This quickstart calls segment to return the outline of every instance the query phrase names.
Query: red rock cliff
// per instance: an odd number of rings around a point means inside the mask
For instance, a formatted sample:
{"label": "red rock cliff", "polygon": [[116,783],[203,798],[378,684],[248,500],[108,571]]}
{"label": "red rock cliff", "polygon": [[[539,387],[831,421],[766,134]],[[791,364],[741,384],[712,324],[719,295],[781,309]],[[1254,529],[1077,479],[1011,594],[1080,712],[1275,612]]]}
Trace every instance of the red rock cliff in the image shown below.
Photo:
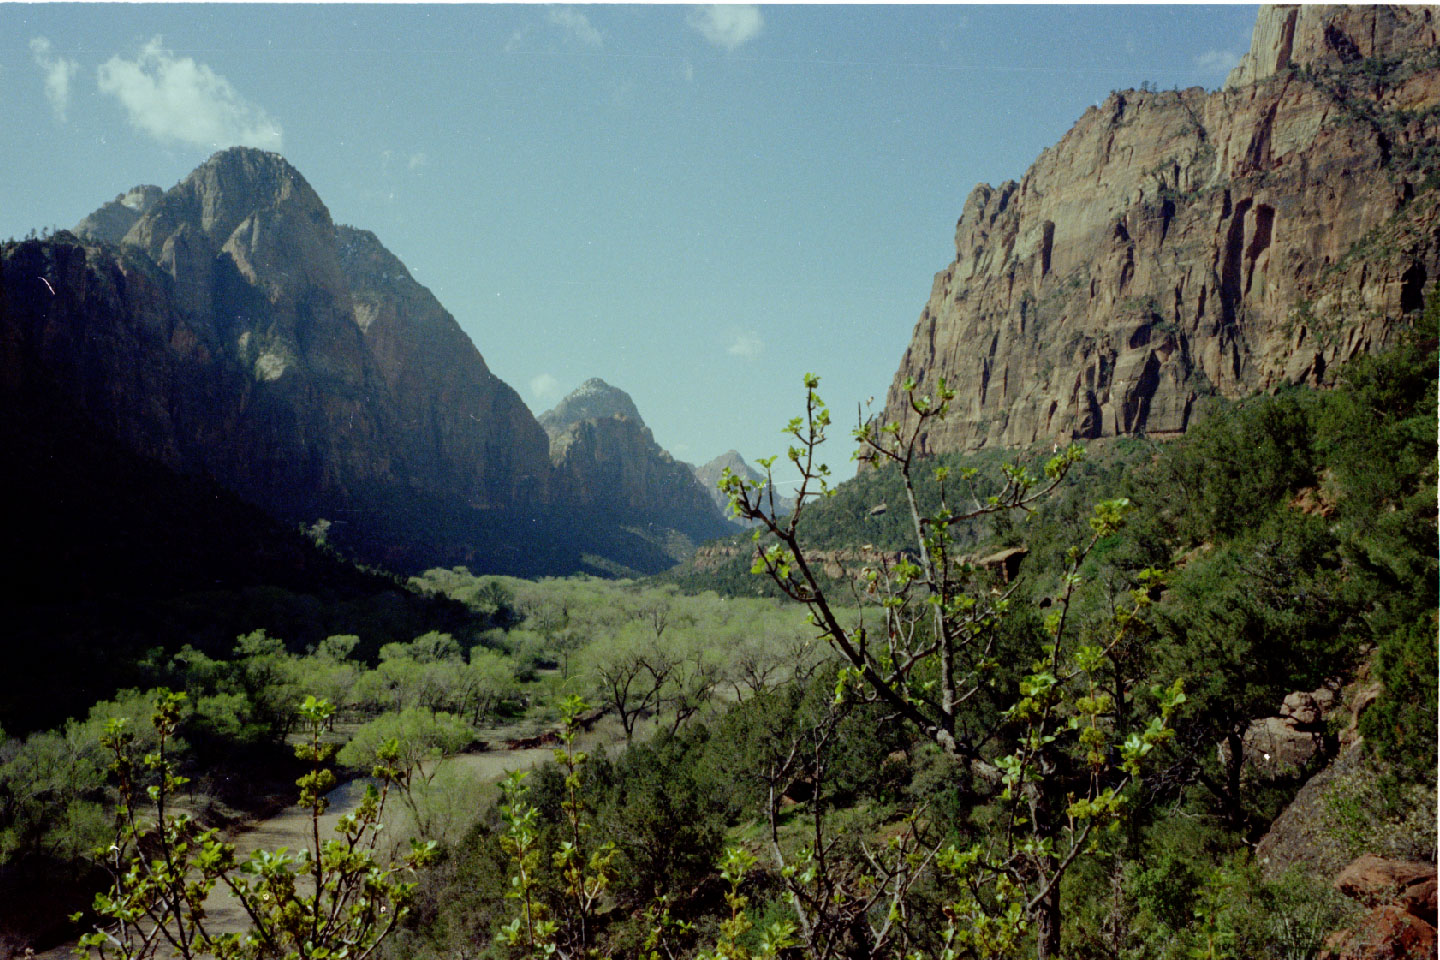
{"label": "red rock cliff", "polygon": [[911,377],[925,394],[943,377],[958,392],[949,417],[922,440],[928,453],[1135,433],[1170,434],[1184,431],[1203,395],[1236,397],[1290,383],[1323,383],[1337,362],[1390,341],[1407,313],[1418,310],[1439,269],[1440,57],[1432,8],[1307,6],[1262,9],[1250,51],[1221,91],[1119,92],[1085,113],[1059,144],[1043,152],[1021,181],[975,188],[956,227],[956,260],[939,273],[888,394],[884,420],[908,421],[903,385]]}

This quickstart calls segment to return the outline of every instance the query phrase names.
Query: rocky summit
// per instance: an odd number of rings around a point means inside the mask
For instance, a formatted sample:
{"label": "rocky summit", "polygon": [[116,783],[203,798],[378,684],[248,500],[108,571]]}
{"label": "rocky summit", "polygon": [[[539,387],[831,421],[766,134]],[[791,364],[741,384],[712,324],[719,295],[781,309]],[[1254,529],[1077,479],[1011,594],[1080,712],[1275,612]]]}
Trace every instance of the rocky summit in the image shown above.
{"label": "rocky summit", "polygon": [[[277,154],[237,147],[217,154],[167,192],[151,186],[133,188],[54,238],[9,244],[0,253],[0,384],[17,430],[57,409],[96,425],[124,447],[178,472],[213,478],[286,522],[332,521],[332,541],[399,570],[449,562],[512,572],[568,572],[586,567],[587,553],[604,569],[654,571],[674,561],[664,550],[607,527],[586,511],[600,504],[629,503],[624,523],[648,521],[634,512],[651,503],[690,535],[724,532],[722,521],[698,488],[677,502],[632,488],[630,472],[650,473],[659,452],[626,396],[634,439],[551,464],[549,437],[514,391],[494,374],[455,320],[373,233],[334,223],[324,203],[297,170]],[[617,461],[633,453],[646,461],[634,469]]]}
{"label": "rocky summit", "polygon": [[597,378],[591,378],[538,419],[550,435],[550,454],[560,485],[572,494],[579,509],[602,513],[623,523],[665,526],[696,542],[735,532],[690,469],[659,446],[628,394]]}
{"label": "rocky summit", "polygon": [[598,378],[590,378],[563,399],[552,409],[541,414],[538,420],[552,438],[574,424],[587,419],[602,419],[620,417],[643,423],[641,416],[632,399],[628,394]]}
{"label": "rocky summit", "polygon": [[1434,8],[1273,6],[1260,13],[1251,49],[1222,90],[1123,91],[1087,111],[1063,139],[1040,156],[1020,181],[975,187],[956,225],[956,259],[938,274],[887,396],[884,423],[914,418],[903,391],[912,378],[921,394],[933,392],[942,377],[957,393],[949,417],[922,437],[922,450],[943,452],[1141,433],[1164,436],[1185,430],[1204,396],[1238,397],[1288,384],[1325,384],[1337,362],[1390,343],[1440,271],[1440,45]]}

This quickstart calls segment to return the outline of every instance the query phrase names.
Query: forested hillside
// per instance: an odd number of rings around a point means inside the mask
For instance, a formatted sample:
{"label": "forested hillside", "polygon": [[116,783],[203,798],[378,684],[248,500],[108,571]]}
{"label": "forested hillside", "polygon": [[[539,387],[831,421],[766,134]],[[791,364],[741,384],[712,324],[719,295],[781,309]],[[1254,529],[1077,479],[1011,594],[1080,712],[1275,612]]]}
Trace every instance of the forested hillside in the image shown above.
{"label": "forested hillside", "polygon": [[[369,773],[393,783],[392,836],[374,855],[399,857],[409,836],[438,841],[411,894],[388,901],[408,918],[383,943],[388,956],[416,957],[591,950],[604,954],[871,956],[1313,956],[1390,918],[1407,938],[1433,936],[1433,918],[1398,892],[1329,883],[1365,853],[1420,869],[1434,858],[1436,683],[1436,300],[1394,351],[1351,361],[1331,392],[1290,391],[1214,407],[1186,437],[1159,445],[1136,437],[1098,454],[1047,450],[1043,468],[908,458],[901,435],[889,448],[902,458],[805,505],[759,541],[774,584],[810,603],[688,595],[666,586],[479,578],[462,569],[434,569],[408,586],[461,608],[453,627],[366,652],[354,635],[321,638],[301,657],[265,631],[130,662],[137,687],[185,691],[173,709],[175,764],[198,779],[176,796],[207,823],[263,816],[303,765],[281,759],[311,722],[346,776]],[[0,831],[11,943],[64,936],[61,916],[104,879],[85,853],[110,831],[106,719],[122,715],[144,737],[155,694],[128,690],[59,728],[7,740],[0,780],[7,818]],[[845,543],[845,515],[894,558],[832,578],[804,574],[812,519],[824,542]],[[905,471],[914,477],[925,536],[904,549]],[[1018,567],[970,562],[1005,545],[1026,548]],[[516,769],[498,788],[465,769]],[[298,707],[306,693],[326,699],[328,714]],[[795,424],[802,464],[814,435]],[[827,417],[811,389],[810,425]],[[935,417],[944,400],[916,398]]]}

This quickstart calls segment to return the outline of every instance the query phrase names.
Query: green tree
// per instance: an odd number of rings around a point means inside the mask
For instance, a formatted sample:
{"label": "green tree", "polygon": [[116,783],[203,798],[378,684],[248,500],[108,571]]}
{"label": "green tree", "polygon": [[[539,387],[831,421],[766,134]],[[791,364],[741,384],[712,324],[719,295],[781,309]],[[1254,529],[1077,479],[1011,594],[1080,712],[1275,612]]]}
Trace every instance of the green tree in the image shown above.
{"label": "green tree", "polygon": [[1340,387],[1328,396],[1317,420],[1317,443],[1333,473],[1329,491],[1337,502],[1342,555],[1366,605],[1364,619],[1376,648],[1376,672],[1385,686],[1380,698],[1361,719],[1361,730],[1379,754],[1416,781],[1433,780],[1436,762],[1437,676],[1436,584],[1440,569],[1437,553],[1437,452],[1435,430],[1437,414],[1437,346],[1440,342],[1440,287],[1435,287],[1413,327],[1388,354],[1355,358],[1340,371]]}
{"label": "green tree", "polygon": [[388,713],[361,726],[335,757],[341,764],[364,771],[383,770],[385,779],[399,790],[401,801],[409,811],[416,827],[422,835],[435,836],[437,827],[431,794],[445,759],[465,749],[474,741],[474,730],[460,718],[446,712],[433,712],[425,708],[411,707],[396,713]]}
{"label": "green tree", "polygon": [[[1056,488],[1083,454],[1076,446],[1057,453],[1037,476],[1018,464],[1005,469],[1003,487],[990,494],[977,489],[973,470],[953,479],[943,466],[934,472],[939,501],[922,506],[916,492],[919,440],[946,412],[953,395],[941,381],[936,398],[922,397],[907,383],[912,426],[863,424],[856,432],[860,455],[878,468],[899,472],[915,548],[896,563],[867,571],[864,595],[883,610],[883,623],[875,630],[858,617],[847,623],[800,537],[808,503],[830,495],[829,470],[817,457],[832,422],[812,376],[806,375],[806,414],[790,421],[789,466],[801,476],[792,514],[779,518],[766,504],[775,458],[760,461],[767,478],[757,486],[729,473],[721,480],[738,518],[759,523],[772,542],[758,553],[753,572],[769,576],[788,597],[809,607],[812,621],[843,660],[835,695],[878,704],[935,744],[956,763],[955,789],[986,791],[999,806],[1001,829],[967,848],[931,852],[937,865],[959,885],[960,897],[951,907],[946,949],[1001,956],[1032,932],[1039,960],[1057,956],[1061,941],[1061,879],[1072,864],[1118,821],[1145,756],[1169,736],[1168,717],[1184,698],[1178,685],[1157,694],[1158,708],[1148,723],[1115,724],[1116,701],[1101,687],[1107,654],[1142,624],[1158,574],[1146,572],[1099,641],[1083,642],[1072,612],[1087,556],[1120,529],[1130,504],[1122,500],[1097,504],[1085,543],[1074,548],[1041,630],[1018,637],[1006,630],[1013,588],[997,586],[957,554],[951,528],[984,515],[1028,509]],[[800,926],[815,953],[818,933],[831,941],[839,916],[805,909],[803,891],[792,886]],[[1029,668],[1014,687],[996,689],[1003,659],[1028,661]],[[852,942],[841,950],[864,952],[875,944]],[[974,710],[989,698],[999,710]]]}
{"label": "green tree", "polygon": [[[1243,738],[1253,718],[1273,715],[1288,692],[1313,689],[1347,668],[1354,645],[1348,633],[1354,616],[1335,542],[1324,519],[1304,514],[1282,503],[1252,529],[1193,562],[1177,576],[1155,613],[1154,669],[1177,675],[1194,664],[1207,665],[1190,682],[1191,705],[1178,731],[1187,748],[1181,762],[1197,770],[1200,782],[1212,793],[1233,829],[1242,832],[1261,830],[1270,817],[1250,808],[1242,791]],[[1218,771],[1209,744],[1224,743]]]}

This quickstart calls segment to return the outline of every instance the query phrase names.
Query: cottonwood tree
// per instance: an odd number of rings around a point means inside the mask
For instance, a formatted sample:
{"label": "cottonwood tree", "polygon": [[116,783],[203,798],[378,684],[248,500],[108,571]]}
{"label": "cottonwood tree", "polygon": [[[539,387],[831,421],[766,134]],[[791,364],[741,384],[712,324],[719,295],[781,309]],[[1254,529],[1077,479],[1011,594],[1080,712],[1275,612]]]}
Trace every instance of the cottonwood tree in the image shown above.
{"label": "cottonwood tree", "polygon": [[668,673],[658,695],[657,713],[662,715],[668,712],[671,718],[670,733],[675,735],[685,723],[710,704],[713,695],[722,680],[722,671],[716,653],[694,637],[687,637],[667,651]]}
{"label": "cottonwood tree", "polygon": [[434,836],[438,833],[430,796],[445,760],[462,751],[474,741],[474,730],[458,716],[411,706],[397,713],[387,713],[361,726],[336,756],[340,763],[363,771],[384,768],[418,829],[423,835]]}
{"label": "cottonwood tree", "polygon": [[632,624],[623,629],[609,643],[593,645],[587,652],[586,672],[592,679],[596,700],[607,710],[614,711],[620,721],[628,743],[632,741],[638,720],[659,710],[663,691],[674,669],[675,661],[667,651],[649,635],[647,628]]}
{"label": "cottonwood tree", "polygon": [[[1117,499],[1097,504],[1087,539],[1070,550],[1067,565],[1039,632],[1015,626],[1015,584],[999,584],[956,553],[954,533],[960,525],[994,514],[1028,510],[1058,487],[1084,453],[1077,445],[1055,450],[1040,476],[1018,465],[1005,466],[999,485],[984,490],[975,470],[934,469],[939,502],[922,507],[916,492],[920,437],[947,413],[953,394],[941,380],[935,397],[920,396],[912,380],[904,386],[912,415],[909,425],[863,423],[856,429],[857,454],[874,468],[900,472],[914,547],[899,560],[868,570],[849,598],[883,612],[878,627],[842,615],[841,588],[828,581],[802,539],[803,520],[814,501],[832,495],[829,469],[817,456],[832,424],[813,375],[805,376],[806,412],[789,423],[788,463],[800,476],[793,512],[781,516],[775,508],[772,470],[777,458],[760,461],[766,477],[757,485],[727,471],[720,480],[737,518],[758,523],[755,573],[768,576],[788,598],[808,606],[812,623],[843,661],[835,696],[878,705],[939,747],[955,764],[955,788],[999,805],[998,828],[967,848],[913,849],[895,863],[885,882],[900,893],[929,860],[960,889],[946,913],[945,950],[949,955],[1008,956],[1032,936],[1039,960],[1057,956],[1061,941],[1060,879],[1098,836],[1118,822],[1143,757],[1169,736],[1168,718],[1184,697],[1178,685],[1157,694],[1158,715],[1121,738],[1112,723],[1116,700],[1103,687],[1106,658],[1141,622],[1160,574],[1148,570],[1099,640],[1082,638],[1073,615],[1085,561],[1097,544],[1120,529],[1129,502]],[[812,954],[850,954],[868,947],[837,928],[855,920],[825,906],[836,898],[807,900],[792,881],[792,901]],[[840,869],[814,862],[815,849],[781,870],[791,877]],[[1002,669],[1017,663],[1028,669],[1015,681]],[[884,909],[904,913],[901,894]]]}

